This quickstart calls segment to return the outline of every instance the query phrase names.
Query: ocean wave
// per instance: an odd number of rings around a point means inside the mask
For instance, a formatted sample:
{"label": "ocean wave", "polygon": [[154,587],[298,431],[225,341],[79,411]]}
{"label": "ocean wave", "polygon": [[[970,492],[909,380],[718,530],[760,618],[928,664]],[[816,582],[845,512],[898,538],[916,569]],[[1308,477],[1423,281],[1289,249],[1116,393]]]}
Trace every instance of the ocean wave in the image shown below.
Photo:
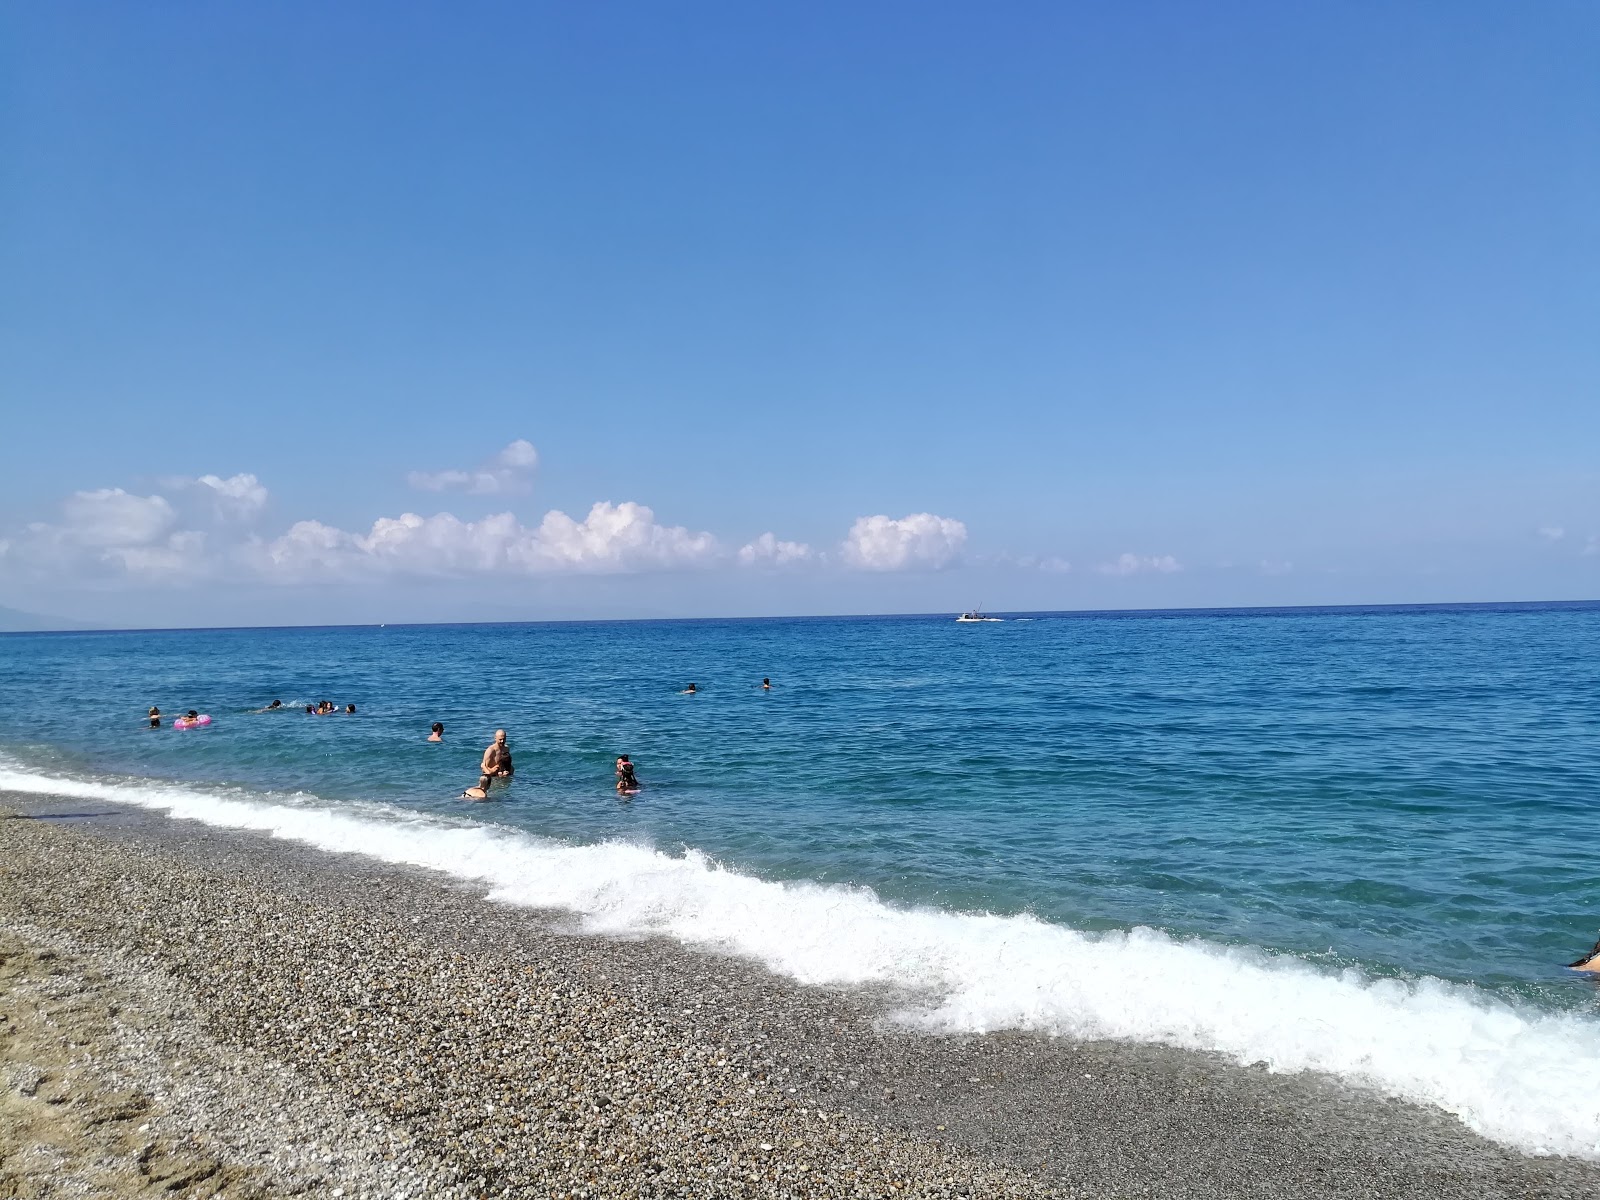
{"label": "ocean wave", "polygon": [[343,805],[152,781],[52,778],[0,761],[0,789],[140,806],[217,826],[259,831],[322,849],[426,867],[484,884],[494,901],[574,912],[587,932],[622,935],[660,934],[694,947],[750,958],[808,985],[888,984],[912,996],[898,1016],[911,1026],[931,1032],[970,1033],[1015,1029],[1082,1038],[1114,1038],[1210,1051],[1282,1072],[1321,1070],[1404,1100],[1440,1106],[1482,1135],[1531,1153],[1600,1157],[1600,1021],[1508,1003],[1467,986],[1439,980],[1375,980],[1353,970],[1334,972],[1284,954],[1173,938],[1151,929],[1089,934],[1033,918],[892,906],[865,888],[765,880],[724,867],[694,849],[678,856],[634,844],[567,845],[491,824],[449,821],[376,806]]}

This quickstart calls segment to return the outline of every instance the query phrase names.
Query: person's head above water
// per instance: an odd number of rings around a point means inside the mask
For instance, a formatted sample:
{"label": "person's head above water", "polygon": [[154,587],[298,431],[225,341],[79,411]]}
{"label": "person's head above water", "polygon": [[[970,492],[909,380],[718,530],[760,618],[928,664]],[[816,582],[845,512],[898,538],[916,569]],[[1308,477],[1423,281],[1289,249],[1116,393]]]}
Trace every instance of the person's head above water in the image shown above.
{"label": "person's head above water", "polygon": [[494,741],[498,744],[504,744],[507,737],[506,731],[503,729],[496,729],[494,736]]}
{"label": "person's head above water", "polygon": [[192,709],[187,711],[186,715],[188,719],[193,720],[197,718],[199,714],[198,714],[197,710]]}
{"label": "person's head above water", "polygon": [[431,732],[435,734],[442,734],[444,731],[444,725],[439,722],[434,722],[431,727]]}
{"label": "person's head above water", "polygon": [[153,716],[159,716],[160,712],[159,708],[155,706],[151,706],[148,711],[148,715]]}
{"label": "person's head above water", "polygon": [[316,710],[314,708],[311,704],[307,704],[304,711],[308,714],[314,714]]}
{"label": "person's head above water", "polygon": [[348,714],[352,714],[356,713],[356,706],[353,704],[347,704],[345,711]]}

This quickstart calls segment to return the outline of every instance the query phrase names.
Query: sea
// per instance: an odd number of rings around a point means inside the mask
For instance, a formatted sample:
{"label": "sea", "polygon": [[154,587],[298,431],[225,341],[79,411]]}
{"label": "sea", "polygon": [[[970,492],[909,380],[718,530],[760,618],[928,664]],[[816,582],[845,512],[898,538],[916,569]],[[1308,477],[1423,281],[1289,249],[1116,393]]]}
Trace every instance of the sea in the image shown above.
{"label": "sea", "polygon": [[[135,806],[481,881],[494,901],[571,913],[572,928],[620,936],[656,935],[757,963],[805,985],[881,985],[899,998],[895,1019],[930,1036],[1010,1030],[1190,1047],[1275,1071],[1325,1071],[1378,1093],[1446,1109],[1483,1135],[1527,1152],[1600,1158],[1600,996],[1594,977],[1565,969],[1600,932],[1600,603],[1013,614],[975,625],[935,616],[83,632],[0,636],[0,790],[74,797],[88,806]],[[481,803],[460,800],[496,728],[507,730],[517,772]],[[613,762],[627,753],[644,786],[633,798],[614,792]],[[213,718],[203,729],[176,731],[169,718],[193,707]],[[355,714],[306,715],[322,699]]]}

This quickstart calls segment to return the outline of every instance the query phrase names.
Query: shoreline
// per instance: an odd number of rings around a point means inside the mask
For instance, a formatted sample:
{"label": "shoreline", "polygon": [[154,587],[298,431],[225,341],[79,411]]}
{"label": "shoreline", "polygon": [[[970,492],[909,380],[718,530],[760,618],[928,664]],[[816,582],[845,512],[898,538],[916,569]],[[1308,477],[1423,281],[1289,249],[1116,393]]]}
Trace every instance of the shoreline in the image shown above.
{"label": "shoreline", "polygon": [[[749,963],[654,940],[624,941],[563,932],[563,916],[486,902],[480,889],[435,874],[108,805],[0,793],[0,825],[0,929],[70,950],[85,971],[126,968],[125,993],[151,995],[171,985],[219,1052],[292,1074],[407,1154],[435,1196],[455,1177],[468,1189],[531,1195],[1322,1196],[1591,1196],[1600,1193],[1600,1163],[1526,1156],[1476,1136],[1445,1112],[1384,1099],[1318,1075],[1273,1075],[1190,1050],[1012,1034],[960,1037],[911,1033],[884,1021],[890,998],[868,992],[802,988]],[[378,1194],[379,1181],[352,1165],[345,1195]],[[261,1070],[241,1072],[239,1092],[260,1099],[269,1090]],[[292,1194],[298,1177],[281,1170],[261,1195]]]}

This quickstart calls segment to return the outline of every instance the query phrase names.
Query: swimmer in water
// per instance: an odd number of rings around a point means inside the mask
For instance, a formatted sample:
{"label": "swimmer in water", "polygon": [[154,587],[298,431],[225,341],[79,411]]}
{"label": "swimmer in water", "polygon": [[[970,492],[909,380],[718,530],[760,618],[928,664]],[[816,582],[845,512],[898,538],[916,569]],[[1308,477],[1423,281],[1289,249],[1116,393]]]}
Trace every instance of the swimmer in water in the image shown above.
{"label": "swimmer in water", "polygon": [[189,721],[194,721],[198,718],[199,714],[196,709],[187,710],[186,717]]}
{"label": "swimmer in water", "polygon": [[483,774],[476,785],[464,790],[459,798],[471,800],[485,800],[488,796],[488,790],[491,780],[489,774]]}
{"label": "swimmer in water", "polygon": [[686,688],[679,694],[697,694],[697,688],[695,682],[690,682]]}
{"label": "swimmer in water", "polygon": [[770,678],[764,677],[762,681],[762,690],[771,690]]}
{"label": "swimmer in water", "polygon": [[352,715],[356,713],[356,706],[353,704],[348,704],[345,709],[345,713],[348,715]]}
{"label": "swimmer in water", "polygon": [[442,742],[444,731],[443,723],[436,722],[431,725],[431,731],[427,741],[432,742]]}
{"label": "swimmer in water", "polygon": [[485,777],[509,778],[514,772],[511,752],[507,743],[505,729],[496,730],[494,741],[485,751],[481,763],[480,770]]}
{"label": "swimmer in water", "polygon": [[149,728],[158,728],[161,724],[161,715],[158,707],[153,706],[149,709],[148,716]]}
{"label": "swimmer in water", "polygon": [[626,794],[639,791],[641,786],[636,776],[635,768],[627,754],[617,757],[615,768],[616,776],[616,789],[618,793]]}
{"label": "swimmer in water", "polygon": [[1569,969],[1591,973],[1600,974],[1600,941],[1597,941],[1594,947],[1585,956],[1574,962],[1569,964]]}

